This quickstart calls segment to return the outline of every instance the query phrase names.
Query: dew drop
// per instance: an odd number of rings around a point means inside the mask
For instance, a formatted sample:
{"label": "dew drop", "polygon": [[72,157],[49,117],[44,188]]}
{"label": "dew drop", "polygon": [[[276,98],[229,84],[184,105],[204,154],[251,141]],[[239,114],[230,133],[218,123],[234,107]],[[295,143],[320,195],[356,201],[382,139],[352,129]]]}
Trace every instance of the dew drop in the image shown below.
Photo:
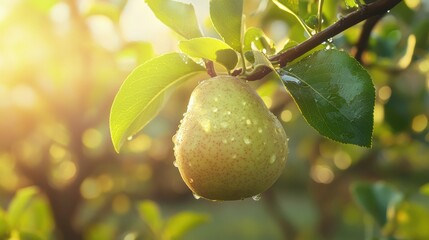
{"label": "dew drop", "polygon": [[215,97],[214,100],[216,102],[218,102],[219,98],[218,100],[218,97]]}
{"label": "dew drop", "polygon": [[261,195],[259,194],[256,195],[251,198],[255,201],[259,201],[261,199]]}
{"label": "dew drop", "polygon": [[129,141],[131,141],[133,138],[133,136],[130,136],[126,139]]}
{"label": "dew drop", "polygon": [[193,193],[193,197],[198,200],[199,199],[202,197],[198,195],[199,194]]}
{"label": "dew drop", "polygon": [[174,167],[178,167],[178,164],[176,160],[174,161],[173,162]]}
{"label": "dew drop", "polygon": [[328,42],[331,43],[333,42],[333,38],[328,38]]}
{"label": "dew drop", "polygon": [[227,115],[231,115],[231,112],[229,111],[226,112]]}
{"label": "dew drop", "polygon": [[247,125],[251,125],[252,123],[250,119],[247,119],[246,122]]}
{"label": "dew drop", "polygon": [[284,75],[280,77],[282,78],[282,80],[286,82],[289,82],[297,84],[301,84],[301,81],[298,79],[294,77],[288,75]]}
{"label": "dew drop", "polygon": [[276,155],[272,155],[270,158],[269,163],[272,164],[276,161]]}
{"label": "dew drop", "polygon": [[235,141],[235,139],[236,138],[232,137],[230,139],[231,142]]}
{"label": "dew drop", "polygon": [[189,180],[189,183],[193,183],[194,181],[191,177]]}
{"label": "dew drop", "polygon": [[251,140],[249,138],[245,137],[246,138],[243,138],[244,143],[248,145],[252,144],[251,143]]}
{"label": "dew drop", "polygon": [[218,108],[214,107],[213,109],[212,107],[212,112],[216,113],[217,111],[218,113]]}
{"label": "dew drop", "polygon": [[258,128],[258,133],[262,133],[263,132],[262,128]]}
{"label": "dew drop", "polygon": [[222,143],[227,144],[228,143],[227,139],[222,139]]}
{"label": "dew drop", "polygon": [[247,102],[243,101],[242,104],[244,106],[248,105],[247,104]]}
{"label": "dew drop", "polygon": [[186,55],[182,54],[181,56],[182,60],[185,64],[188,64],[188,57]]}

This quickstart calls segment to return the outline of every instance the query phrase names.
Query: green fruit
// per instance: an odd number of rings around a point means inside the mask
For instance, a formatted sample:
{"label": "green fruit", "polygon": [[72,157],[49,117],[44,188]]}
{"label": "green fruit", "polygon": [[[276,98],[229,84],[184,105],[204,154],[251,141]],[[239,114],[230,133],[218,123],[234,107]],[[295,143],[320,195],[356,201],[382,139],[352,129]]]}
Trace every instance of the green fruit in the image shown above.
{"label": "green fruit", "polygon": [[175,145],[176,164],[184,181],[193,192],[197,196],[212,200],[237,200],[258,195],[268,189],[278,179],[284,167],[288,151],[286,134],[281,124],[277,119],[267,108],[255,91],[244,81],[230,76],[219,76],[202,82],[196,87],[191,96],[187,111],[176,134],[173,138]]}

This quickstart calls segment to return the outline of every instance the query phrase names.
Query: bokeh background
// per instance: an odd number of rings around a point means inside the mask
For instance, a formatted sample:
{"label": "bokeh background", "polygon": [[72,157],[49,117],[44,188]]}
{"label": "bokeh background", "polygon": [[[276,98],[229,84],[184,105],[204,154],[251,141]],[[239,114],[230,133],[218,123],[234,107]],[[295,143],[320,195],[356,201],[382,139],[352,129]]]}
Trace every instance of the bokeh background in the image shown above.
{"label": "bokeh background", "polygon": [[[377,94],[373,145],[371,149],[337,143],[322,137],[306,123],[292,99],[279,83],[264,81],[254,84],[266,104],[281,120],[289,137],[290,154],[285,170],[278,182],[257,201],[250,199],[232,202],[214,202],[194,199],[174,166],[172,137],[185,110],[191,92],[200,79],[194,79],[179,87],[168,99],[160,114],[118,154],[114,152],[108,129],[108,119],[111,103],[120,85],[133,68],[154,56],[171,51],[177,51],[177,41],[181,39],[158,21],[143,0],[0,0],[0,239],[225,239],[369,239],[386,230],[353,198],[350,189],[355,183],[363,181],[372,186],[386,186],[402,194],[404,203],[397,213],[381,212],[389,219],[394,219],[394,232],[405,239],[429,239],[429,126],[429,0],[405,0],[378,23],[372,33],[367,50],[363,56],[363,63],[373,78]],[[260,27],[274,40],[279,50],[288,40],[301,41],[307,37],[294,18],[276,7],[269,1],[245,0],[246,25]],[[327,46],[342,49],[353,54],[362,24],[335,37]],[[325,1],[324,14],[326,27],[351,11],[349,1]],[[208,36],[216,36],[208,18],[208,0],[193,0],[201,26]],[[318,2],[308,0],[300,4],[305,8]]]}

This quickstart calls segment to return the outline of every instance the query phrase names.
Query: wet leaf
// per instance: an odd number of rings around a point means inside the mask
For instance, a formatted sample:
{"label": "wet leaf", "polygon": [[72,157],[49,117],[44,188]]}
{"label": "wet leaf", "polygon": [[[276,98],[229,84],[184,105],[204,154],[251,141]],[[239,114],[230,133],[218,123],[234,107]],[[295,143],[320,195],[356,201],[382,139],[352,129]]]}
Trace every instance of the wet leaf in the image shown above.
{"label": "wet leaf", "polygon": [[189,40],[181,41],[179,44],[179,48],[185,53],[192,57],[205,58],[214,61],[223,65],[226,69],[231,70],[237,65],[238,59],[237,52],[232,49],[229,45],[222,41],[217,39],[205,37],[203,38],[196,38]]}
{"label": "wet leaf", "polygon": [[375,90],[371,78],[365,69],[353,58],[344,52],[336,50],[323,50],[313,54],[297,63],[283,68],[279,72],[284,84],[294,99],[308,123],[322,135],[336,141],[368,147],[370,147],[371,143],[373,127],[373,112],[375,101]]}
{"label": "wet leaf", "polygon": [[196,74],[205,70],[203,67],[195,63],[184,54],[174,53],[169,53],[152,59],[137,67],[126,79],[119,90],[113,102],[110,114],[110,130],[112,141],[117,152],[119,151],[126,139],[132,136],[142,129],[143,127],[157,115],[160,109],[167,91],[174,89],[178,85]]}

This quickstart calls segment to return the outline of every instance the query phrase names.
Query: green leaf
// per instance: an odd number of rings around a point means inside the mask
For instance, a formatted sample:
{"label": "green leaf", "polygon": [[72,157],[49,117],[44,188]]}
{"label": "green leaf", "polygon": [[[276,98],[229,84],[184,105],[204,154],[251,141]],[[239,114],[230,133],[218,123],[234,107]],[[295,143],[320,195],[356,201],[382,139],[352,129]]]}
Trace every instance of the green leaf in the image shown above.
{"label": "green leaf", "polygon": [[273,3],[280,9],[294,16],[303,28],[310,36],[311,34],[311,30],[306,24],[302,18],[302,17],[306,17],[309,13],[311,14],[313,8],[311,3],[306,1],[302,1],[304,11],[300,11],[300,1],[298,0],[272,0]]}
{"label": "green leaf", "polygon": [[214,26],[216,30],[226,43],[230,45],[234,49],[239,52],[242,52],[242,24],[243,4],[243,0],[210,0],[210,15]]}
{"label": "green leaf", "polygon": [[344,0],[345,4],[347,8],[351,8],[358,7],[358,5],[356,1],[357,0]]}
{"label": "green leaf", "polygon": [[225,69],[231,70],[237,65],[238,59],[237,52],[232,49],[229,45],[222,41],[214,38],[202,37],[204,38],[196,38],[188,40],[182,41],[178,44],[181,51],[192,57],[209,59],[216,62],[221,64],[227,68]]}
{"label": "green leaf", "polygon": [[35,187],[28,187],[22,189],[18,191],[14,198],[12,200],[9,206],[8,211],[7,218],[8,216],[8,221],[12,228],[17,228],[20,221],[22,217],[25,217],[25,213],[31,204],[31,203],[36,197],[38,193],[38,189]]}
{"label": "green leaf", "polygon": [[394,188],[384,183],[380,182],[374,183],[376,184],[371,183],[357,182],[352,185],[351,188],[352,195],[354,199],[363,210],[367,213],[382,227],[387,223],[387,217],[388,211],[392,211],[397,208],[403,199],[403,194]]}
{"label": "green leaf", "polygon": [[208,217],[206,215],[189,212],[182,212],[168,219],[163,232],[164,239],[168,239],[173,240],[183,239],[184,235],[193,229],[202,224],[208,221]]}
{"label": "green leaf", "polygon": [[253,63],[253,69],[249,72],[246,73],[246,79],[249,80],[256,80],[260,79],[260,76],[264,76],[264,78],[267,78],[279,80],[281,79],[279,75],[275,70],[274,72],[275,69],[269,60],[266,56],[266,55],[261,52],[257,51],[250,51],[245,54],[249,61]]}
{"label": "green leaf", "polygon": [[135,134],[139,131],[150,121],[156,116],[160,109],[167,91],[173,89],[178,85],[197,73],[205,70],[203,67],[190,60],[186,55],[177,53],[169,53],[152,59],[137,67],[126,79],[119,90],[113,102],[110,114],[110,129],[112,141],[115,149],[118,152],[127,138]]}
{"label": "green leaf", "polygon": [[[292,12],[294,14],[299,14],[299,5],[300,1],[298,0],[273,0],[274,3],[283,10]],[[287,8],[287,10],[283,9],[286,8]]]}
{"label": "green leaf", "polygon": [[41,240],[43,239],[38,236],[32,233],[26,232],[19,232],[19,240]]}
{"label": "green leaf", "polygon": [[429,183],[424,184],[421,188],[420,186],[420,193],[425,195],[429,196]]}
{"label": "green leaf", "polygon": [[373,127],[373,112],[375,101],[375,92],[373,84],[369,75],[365,69],[353,58],[343,51],[333,50],[323,50],[313,54],[297,63],[286,67],[279,71],[284,84],[294,99],[308,123],[322,135],[336,141],[368,147],[371,147],[371,142]]}
{"label": "green leaf", "polygon": [[51,236],[54,226],[52,215],[49,204],[44,197],[40,194],[38,189],[34,187],[28,187],[20,190],[10,203],[7,215],[9,224],[11,228],[17,230],[21,233],[25,232],[26,239],[37,239],[41,239],[39,238],[46,239]]}
{"label": "green leaf", "polygon": [[275,51],[274,42],[266,36],[262,30],[258,28],[252,27],[248,29],[247,30],[244,36],[243,51],[245,52],[253,50],[258,50],[263,52],[268,55],[271,55],[275,53]]}
{"label": "green leaf", "polygon": [[202,35],[198,25],[193,5],[175,1],[173,0],[146,0],[146,2],[159,20],[176,32],[182,36],[187,39],[201,37]]}
{"label": "green leaf", "polygon": [[10,230],[9,225],[7,221],[5,212],[0,207],[0,239],[9,239],[8,237],[10,234]]}
{"label": "green leaf", "polygon": [[161,230],[162,222],[161,214],[158,206],[155,202],[148,200],[139,203],[138,208],[140,216],[144,219],[154,232],[157,233]]}
{"label": "green leaf", "polygon": [[396,215],[396,221],[395,236],[397,236],[397,239],[409,239],[418,240],[429,239],[429,230],[428,226],[429,218],[429,210],[424,206],[416,203],[410,202],[404,202],[400,207]]}

